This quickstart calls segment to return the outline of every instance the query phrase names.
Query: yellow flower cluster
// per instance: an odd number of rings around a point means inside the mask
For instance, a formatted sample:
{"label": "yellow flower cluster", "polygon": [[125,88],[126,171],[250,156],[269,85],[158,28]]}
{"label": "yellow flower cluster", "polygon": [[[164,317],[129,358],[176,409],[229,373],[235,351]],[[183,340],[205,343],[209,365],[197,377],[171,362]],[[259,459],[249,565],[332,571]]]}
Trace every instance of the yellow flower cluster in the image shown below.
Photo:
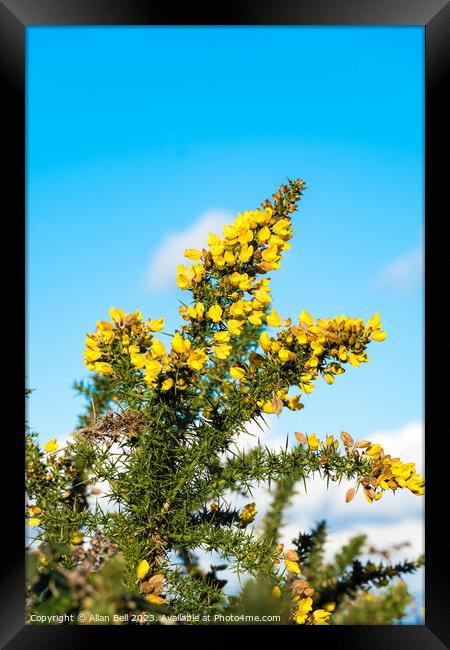
{"label": "yellow flower cluster", "polygon": [[247,526],[250,523],[254,521],[257,512],[256,505],[253,501],[252,503],[246,505],[242,510],[240,514],[240,526],[243,527]]}
{"label": "yellow flower cluster", "polygon": [[[404,463],[398,458],[394,458],[386,454],[379,443],[374,444],[368,440],[355,441],[349,433],[341,432],[341,438],[347,455],[369,461],[371,466],[370,475],[362,478],[358,481],[363,487],[366,500],[371,503],[380,499],[384,491],[402,489],[408,489],[417,496],[423,496],[425,491],[424,487],[425,483],[424,477],[417,473],[415,463]],[[314,433],[308,436],[296,431],[295,436],[298,442],[307,446],[312,451],[317,451],[322,455],[322,459],[325,464],[329,457],[337,452],[339,444],[332,434],[326,437],[325,442],[321,442]],[[352,488],[347,491],[346,501],[350,502],[355,496],[356,490]]]}
{"label": "yellow flower cluster", "polygon": [[[95,334],[89,334],[86,340],[85,361],[89,369],[104,375],[113,375],[121,357],[126,355],[134,368],[142,372],[147,386],[164,391],[186,389],[196,373],[203,370],[209,359],[215,364],[231,356],[234,338],[241,336],[246,326],[281,328],[283,319],[272,306],[270,279],[257,277],[277,268],[292,236],[292,214],[300,197],[305,184],[298,178],[273,195],[274,202],[266,200],[260,209],[239,213],[232,224],[224,226],[222,237],[210,232],[206,249],[186,249],[185,256],[194,263],[190,267],[179,265],[177,271],[177,282],[180,289],[192,291],[193,304],[180,306],[180,313],[186,324],[173,336],[170,353],[154,334],[164,327],[164,318],[143,321],[140,311],[128,314],[119,309],[110,309],[112,322],[98,321]],[[251,351],[247,359],[234,362],[229,369],[229,377],[222,381],[222,394],[224,398],[239,385],[243,403],[247,404],[251,416],[263,413],[280,413],[284,406],[293,411],[302,410],[301,395],[310,393],[320,374],[328,384],[333,383],[335,376],[344,372],[346,363],[356,366],[368,361],[366,347],[370,340],[383,341],[386,336],[377,313],[365,325],[363,320],[342,316],[315,320],[303,309],[295,326],[289,318],[284,323],[283,329],[273,336],[266,330],[260,335],[259,343],[264,355]],[[299,394],[289,395],[290,386],[298,386]],[[261,391],[261,378],[266,379],[265,386]]]}
{"label": "yellow flower cluster", "polygon": [[139,310],[134,313],[126,314],[120,309],[110,308],[111,321],[98,321],[96,333],[87,335],[84,357],[88,368],[102,375],[111,375],[114,371],[114,360],[127,355],[133,368],[138,371],[143,370],[145,383],[153,387],[157,386],[163,391],[168,391],[176,385],[178,390],[186,389],[193,371],[201,370],[208,358],[204,348],[193,348],[190,340],[186,339],[177,331],[171,339],[171,349],[168,353],[165,346],[154,334],[164,328],[164,318],[143,320]]}
{"label": "yellow flower cluster", "polygon": [[[323,609],[313,609],[314,590],[307,580],[297,578],[292,582],[291,586],[295,610],[293,614],[293,618],[297,624],[322,625],[328,624],[328,620],[332,613]],[[296,576],[300,575],[302,570],[299,564],[299,556],[295,550],[288,550],[283,555],[284,560],[287,572]],[[282,545],[275,550],[277,551],[281,548],[282,552]]]}
{"label": "yellow flower cluster", "polygon": [[322,625],[327,625],[330,617],[332,614],[324,609],[319,609],[313,610],[313,598],[309,597],[303,598],[296,596],[294,599],[297,608],[294,614],[294,619],[297,624]]}
{"label": "yellow flower cluster", "polygon": [[291,246],[288,242],[293,236],[290,217],[279,217],[270,206],[261,210],[247,211],[238,214],[233,224],[223,226],[223,238],[211,232],[207,241],[208,248],[201,251],[194,249],[188,249],[184,252],[186,257],[197,262],[189,268],[179,264],[177,271],[177,284],[182,289],[188,289],[202,280],[204,276],[214,270],[225,270],[229,276],[229,282],[242,290],[249,290],[251,286],[251,275],[279,268],[283,251]]}
{"label": "yellow flower cluster", "polygon": [[[298,325],[292,325],[291,318],[284,321],[284,329],[273,338],[264,330],[259,339],[259,343],[269,364],[276,368],[283,369],[282,381],[284,385],[273,387],[271,399],[258,399],[257,405],[262,412],[279,414],[284,406],[296,412],[304,407],[300,401],[302,393],[310,394],[320,373],[328,384],[334,383],[334,376],[345,372],[344,364],[349,363],[355,367],[368,360],[365,348],[371,339],[381,341],[386,338],[386,333],[381,330],[382,325],[377,313],[365,325],[362,319],[349,318],[343,315],[315,321],[304,309],[298,319]],[[261,366],[261,357],[252,352],[249,357],[249,366],[237,365],[231,368],[231,377],[242,382],[242,393],[246,392],[245,383],[257,377],[258,370]],[[282,321],[273,309],[266,319],[275,326],[280,326]],[[288,392],[291,385],[297,385],[300,390],[300,395],[289,396]]]}
{"label": "yellow flower cluster", "polygon": [[368,502],[376,501],[380,499],[384,491],[391,490],[395,492],[399,488],[404,489],[408,489],[417,496],[422,496],[425,492],[425,478],[416,472],[416,467],[414,462],[404,463],[398,458],[392,458],[391,455],[386,455],[380,444],[370,444],[365,451],[365,455],[369,457],[374,461],[371,476],[361,479],[365,496]]}
{"label": "yellow flower cluster", "polygon": [[42,512],[41,508],[37,506],[32,506],[27,509],[27,513],[29,518],[27,520],[27,525],[31,527],[35,527],[40,525],[41,521],[40,517],[35,516],[41,514]]}
{"label": "yellow flower cluster", "polygon": [[319,319],[315,322],[312,316],[303,310],[298,319],[298,325],[291,325],[291,319],[285,320],[285,328],[274,337],[269,336],[267,330],[262,333],[259,340],[260,346],[270,360],[288,370],[294,371],[301,391],[305,393],[311,393],[315,381],[320,373],[328,384],[333,384],[335,375],[342,374],[345,370],[343,366],[348,363],[357,367],[368,360],[365,349],[370,340],[383,341],[387,334],[381,330],[382,325],[377,313],[365,325],[362,319],[349,318],[343,315],[333,318]]}
{"label": "yellow flower cluster", "polygon": [[[140,588],[142,593],[145,594],[145,599],[152,604],[159,605],[166,603],[166,600],[162,593],[164,582],[164,576],[161,574],[156,574],[144,582],[141,583]],[[138,581],[142,581],[147,575],[150,569],[149,563],[145,560],[143,560],[138,563],[136,570],[136,574]]]}
{"label": "yellow flower cluster", "polygon": [[206,250],[186,249],[185,256],[195,262],[190,268],[180,264],[177,269],[177,284],[183,290],[190,289],[197,301],[192,305],[180,307],[181,316],[188,322],[206,321],[215,335],[211,341],[212,351],[218,359],[226,359],[231,351],[230,336],[239,336],[246,324],[261,325],[265,322],[271,325],[281,324],[281,320],[275,310],[268,314],[268,306],[271,301],[269,279],[256,279],[256,274],[264,274],[271,270],[279,268],[283,251],[290,247],[289,240],[292,236],[291,218],[289,214],[294,208],[289,206],[280,211],[267,202],[264,208],[238,214],[233,224],[224,226],[222,238],[213,233],[209,234]]}
{"label": "yellow flower cluster", "polygon": [[57,439],[53,438],[44,445],[44,450],[48,453],[53,453],[58,450],[59,444],[58,446]]}

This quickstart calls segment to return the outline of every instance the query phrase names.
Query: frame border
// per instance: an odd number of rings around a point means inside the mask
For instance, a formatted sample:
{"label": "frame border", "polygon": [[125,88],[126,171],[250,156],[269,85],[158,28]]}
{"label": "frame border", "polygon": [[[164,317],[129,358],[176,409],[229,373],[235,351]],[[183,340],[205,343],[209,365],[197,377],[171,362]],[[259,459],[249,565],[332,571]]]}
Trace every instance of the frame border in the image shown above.
{"label": "frame border", "polygon": [[[431,259],[431,241],[438,224],[438,215],[443,212],[447,179],[444,158],[444,138],[447,115],[444,97],[450,37],[450,4],[442,0],[340,0],[277,0],[229,0],[209,9],[188,5],[175,10],[159,0],[83,0],[0,0],[0,78],[3,86],[4,130],[7,164],[3,173],[3,197],[15,218],[7,220],[15,226],[8,235],[8,244],[20,252],[14,259],[13,273],[21,286],[6,299],[13,298],[8,320],[12,319],[15,332],[21,331],[25,339],[25,305],[18,297],[25,281],[25,219],[26,207],[25,184],[25,61],[26,27],[31,26],[98,25],[314,25],[333,26],[356,25],[403,26],[422,25],[425,32],[425,260]],[[445,517],[448,472],[444,442],[431,443],[431,406],[438,402],[430,386],[432,374],[432,354],[437,355],[427,336],[425,343],[425,396],[427,496],[425,510],[425,535],[427,559],[425,588],[426,606],[426,625],[378,626],[325,626],[315,633],[311,628],[303,628],[301,637],[296,634],[293,640],[317,642],[318,638],[338,648],[349,648],[411,650],[415,648],[434,650],[450,649],[450,628],[448,621],[450,610],[447,537],[433,523]],[[23,492],[10,490],[4,504],[3,521],[8,522],[7,551],[1,564],[3,590],[0,595],[1,641],[3,647],[13,650],[25,647],[42,648],[77,648],[88,640],[113,633],[117,643],[130,643],[130,634],[137,634],[142,639],[139,626],[24,626],[24,602],[23,519],[17,516],[23,510]],[[22,405],[24,382],[25,354],[7,345],[5,367],[13,371],[17,409],[10,409],[14,414],[12,435],[8,436],[8,459],[23,473],[23,440],[16,432],[23,430]],[[425,313],[441,325],[442,317],[431,307],[430,290],[445,271],[446,251],[442,248],[441,255],[433,255],[433,268],[426,264],[425,297]],[[151,628],[160,640],[192,639],[196,644],[200,640],[197,626],[168,627],[162,632],[160,627]],[[241,635],[239,626],[201,626],[207,637],[220,627],[220,636],[215,635],[214,642],[223,645]],[[279,638],[294,633],[293,629],[273,626],[271,630]],[[11,278],[11,265],[9,260],[3,278]]]}

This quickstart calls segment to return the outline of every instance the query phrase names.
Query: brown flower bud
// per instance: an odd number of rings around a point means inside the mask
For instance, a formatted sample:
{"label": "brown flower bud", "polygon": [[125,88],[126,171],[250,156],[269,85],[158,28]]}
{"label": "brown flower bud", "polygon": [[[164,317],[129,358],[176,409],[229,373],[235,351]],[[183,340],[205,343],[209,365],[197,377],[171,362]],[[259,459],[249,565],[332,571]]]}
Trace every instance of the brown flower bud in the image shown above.
{"label": "brown flower bud", "polygon": [[147,594],[152,593],[156,595],[160,593],[163,587],[164,577],[162,574],[156,574],[146,581],[141,584],[141,588],[142,592]]}
{"label": "brown flower bud", "polygon": [[129,314],[127,315],[126,315],[123,321],[123,323],[126,327],[127,326],[131,325],[136,322],[137,319],[135,315],[133,314]]}
{"label": "brown flower bud", "polygon": [[303,434],[299,432],[295,432],[295,437],[299,443],[300,442],[302,444],[306,444],[307,442],[307,437]]}
{"label": "brown flower bud", "polygon": [[297,562],[299,561],[299,557],[296,551],[292,550],[289,550],[284,553],[284,558],[286,561]]}
{"label": "brown flower bud", "polygon": [[349,503],[354,498],[355,494],[355,490],[353,487],[346,492],[346,496],[345,497],[346,503]]}
{"label": "brown flower bud", "polygon": [[273,398],[271,402],[271,405],[273,413],[278,414],[276,415],[280,414],[283,408],[283,401],[279,398]]}
{"label": "brown flower bud", "polygon": [[349,433],[345,432],[342,432],[340,437],[343,443],[346,447],[351,447],[354,443],[354,441],[352,437]]}
{"label": "brown flower bud", "polygon": [[291,587],[293,596],[300,595],[300,596],[304,594],[305,590],[307,590],[311,589],[309,582],[303,579],[296,579],[298,580],[294,580]]}

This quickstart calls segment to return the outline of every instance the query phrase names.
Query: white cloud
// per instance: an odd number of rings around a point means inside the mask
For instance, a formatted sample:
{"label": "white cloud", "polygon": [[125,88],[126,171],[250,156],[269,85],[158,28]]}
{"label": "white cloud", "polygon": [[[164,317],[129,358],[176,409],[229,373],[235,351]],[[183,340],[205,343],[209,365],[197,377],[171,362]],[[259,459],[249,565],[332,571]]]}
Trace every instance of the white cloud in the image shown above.
{"label": "white cloud", "polygon": [[200,248],[204,247],[210,231],[220,234],[223,226],[230,218],[229,214],[219,211],[209,211],[201,216],[185,230],[180,232],[173,232],[166,235],[153,255],[145,275],[145,288],[149,291],[162,291],[175,284],[176,270],[177,265],[185,263],[184,250],[188,248]]}
{"label": "white cloud", "polygon": [[424,273],[423,252],[421,248],[415,248],[389,263],[379,274],[376,280],[377,286],[388,291],[398,293],[409,293],[421,285]]}
{"label": "white cloud", "polygon": [[384,447],[386,453],[388,453],[393,457],[399,456],[405,462],[415,462],[418,473],[424,471],[424,426],[422,422],[413,421],[396,430],[381,430],[373,433],[370,438],[379,443]]}

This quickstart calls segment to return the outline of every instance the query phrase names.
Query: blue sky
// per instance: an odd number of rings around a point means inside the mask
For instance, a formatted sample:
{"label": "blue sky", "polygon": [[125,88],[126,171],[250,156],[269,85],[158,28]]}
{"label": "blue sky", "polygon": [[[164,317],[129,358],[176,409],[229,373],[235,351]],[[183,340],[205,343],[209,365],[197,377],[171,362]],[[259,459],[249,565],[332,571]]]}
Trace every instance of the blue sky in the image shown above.
{"label": "blue sky", "polygon": [[81,403],[70,388],[72,381],[87,375],[82,359],[84,333],[93,330],[97,319],[107,318],[110,305],[167,318],[168,329],[176,326],[179,291],[169,275],[172,263],[174,279],[179,243],[198,235],[199,226],[217,223],[240,210],[253,209],[288,177],[303,177],[308,187],[294,222],[294,238],[282,269],[272,275],[274,305],[283,316],[297,316],[303,308],[320,318],[340,313],[367,318],[379,310],[389,338],[382,344],[373,343],[368,366],[350,370],[330,387],[324,383],[306,400],[306,408],[299,414],[282,415],[276,423],[277,434],[301,430],[323,434],[345,430],[360,438],[388,430],[394,442],[408,426],[418,432],[423,418],[423,290],[422,286],[424,113],[423,76],[424,30],[420,27],[204,27],[94,28],[28,27],[27,32],[27,384],[35,390],[29,403],[28,420],[44,440],[71,432]]}

